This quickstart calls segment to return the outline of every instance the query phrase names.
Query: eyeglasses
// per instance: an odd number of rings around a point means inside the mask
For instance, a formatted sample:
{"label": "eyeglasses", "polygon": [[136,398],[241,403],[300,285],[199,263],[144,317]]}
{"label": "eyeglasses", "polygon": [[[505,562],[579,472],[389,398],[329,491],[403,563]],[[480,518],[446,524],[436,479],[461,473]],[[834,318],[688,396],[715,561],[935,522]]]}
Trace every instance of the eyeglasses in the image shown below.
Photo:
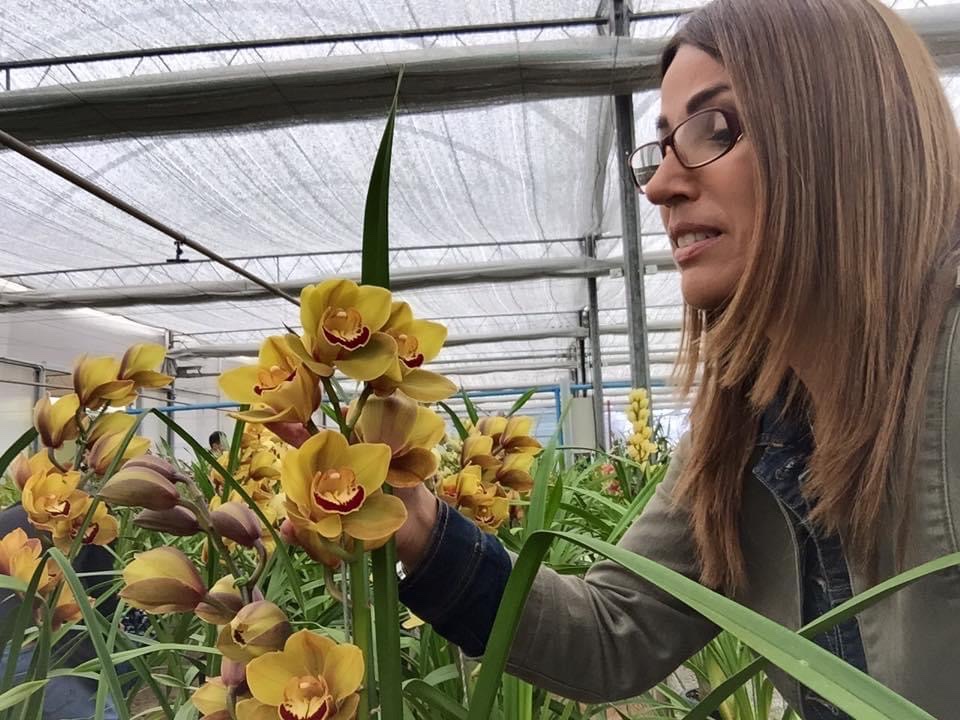
{"label": "eyeglasses", "polygon": [[679,164],[688,169],[696,169],[714,162],[729,152],[744,135],[736,114],[726,110],[714,108],[701,111],[692,115],[674,128],[670,133],[660,140],[642,145],[632,152],[628,160],[634,182],[643,193],[665,157],[667,148],[672,147]]}

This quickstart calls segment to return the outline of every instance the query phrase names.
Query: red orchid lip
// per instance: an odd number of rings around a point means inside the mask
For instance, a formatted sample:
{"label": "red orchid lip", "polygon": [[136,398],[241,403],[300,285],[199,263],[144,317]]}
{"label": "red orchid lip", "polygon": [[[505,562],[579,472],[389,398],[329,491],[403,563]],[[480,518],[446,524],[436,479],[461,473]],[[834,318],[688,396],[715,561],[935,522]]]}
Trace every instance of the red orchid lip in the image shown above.
{"label": "red orchid lip", "polygon": [[331,332],[323,327],[323,333],[325,338],[330,344],[340,346],[348,350],[354,350],[365,345],[368,341],[370,336],[370,330],[364,325],[358,334],[352,338],[345,338]]}
{"label": "red orchid lip", "polygon": [[339,503],[328,499],[317,493],[314,493],[314,500],[320,508],[326,512],[341,514],[346,514],[352,512],[357,509],[362,505],[365,498],[365,492],[363,486],[358,486],[354,495],[344,503]]}

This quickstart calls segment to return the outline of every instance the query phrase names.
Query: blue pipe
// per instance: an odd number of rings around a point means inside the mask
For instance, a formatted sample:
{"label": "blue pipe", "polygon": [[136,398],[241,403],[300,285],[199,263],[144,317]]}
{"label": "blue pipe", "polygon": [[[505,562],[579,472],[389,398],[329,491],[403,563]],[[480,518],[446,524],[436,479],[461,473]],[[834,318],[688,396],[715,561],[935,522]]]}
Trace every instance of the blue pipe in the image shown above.
{"label": "blue pipe", "polygon": [[137,415],[142,414],[154,410],[161,412],[170,413],[182,411],[199,410],[236,408],[240,407],[240,403],[232,402],[219,402],[215,403],[189,404],[171,405],[152,408],[134,408],[126,410],[126,414]]}

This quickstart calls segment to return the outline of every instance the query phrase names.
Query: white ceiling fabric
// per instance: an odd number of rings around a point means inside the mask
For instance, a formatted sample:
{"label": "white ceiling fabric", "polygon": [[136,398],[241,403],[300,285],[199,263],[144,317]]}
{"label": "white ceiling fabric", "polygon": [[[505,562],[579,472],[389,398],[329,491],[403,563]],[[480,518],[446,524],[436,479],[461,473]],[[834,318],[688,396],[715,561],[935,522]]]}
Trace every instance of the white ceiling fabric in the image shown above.
{"label": "white ceiling fabric", "polygon": [[[610,98],[588,97],[489,106],[426,114],[402,114],[397,119],[391,178],[390,230],[396,268],[580,256],[579,238],[599,234],[598,257],[622,255]],[[226,257],[270,256],[241,263],[264,278],[276,281],[357,271],[365,192],[384,121],[355,121],[45,146],[44,153]],[[594,16],[599,0],[490,0],[468,3],[433,0],[257,0],[6,0],[0,8],[0,62],[204,43]],[[230,279],[234,274],[185,251],[192,263],[166,264],[174,253],[173,242],[8,150],[0,152],[0,275],[26,288],[59,289]],[[15,69],[10,72],[10,91],[127,76],[345,54],[372,54],[433,47],[534,41],[596,36],[597,27],[574,27],[226,51]],[[575,325],[588,300],[585,279],[544,280],[431,288],[403,293],[419,316],[443,319],[453,335],[514,333]],[[142,305],[110,311],[137,322],[174,331],[177,345],[248,343],[298,323],[297,308],[281,299],[172,306]],[[562,338],[447,348],[440,359],[476,366],[475,359],[532,355],[573,357],[574,341]],[[676,272],[660,272],[644,278],[650,320],[679,319],[680,294]],[[454,377],[472,388],[556,383],[568,369],[526,371],[518,369]],[[602,277],[598,282],[601,325],[626,323],[623,279]],[[603,370],[606,380],[630,379],[625,335],[604,335],[603,352],[619,359]],[[634,94],[637,142],[650,136],[657,107],[655,92]],[[657,215],[641,198],[645,251],[669,250]],[[661,37],[675,29],[676,19],[634,22],[634,37]],[[689,8],[702,1],[647,0],[632,3],[635,12]],[[678,345],[678,333],[650,333],[651,353],[673,352]],[[0,313],[0,326],[25,321],[20,313]],[[670,369],[660,361],[650,374],[662,378]]]}

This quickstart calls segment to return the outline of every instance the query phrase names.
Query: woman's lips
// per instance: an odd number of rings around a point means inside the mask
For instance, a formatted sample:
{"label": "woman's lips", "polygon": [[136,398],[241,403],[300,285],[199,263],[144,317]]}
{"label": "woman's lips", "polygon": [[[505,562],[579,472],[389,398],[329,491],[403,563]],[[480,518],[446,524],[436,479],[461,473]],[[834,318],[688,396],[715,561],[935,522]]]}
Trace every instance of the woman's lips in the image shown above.
{"label": "woman's lips", "polygon": [[695,243],[682,248],[675,248],[673,251],[673,257],[678,266],[682,266],[689,263],[700,254],[720,241],[725,237],[723,233],[715,236]]}

